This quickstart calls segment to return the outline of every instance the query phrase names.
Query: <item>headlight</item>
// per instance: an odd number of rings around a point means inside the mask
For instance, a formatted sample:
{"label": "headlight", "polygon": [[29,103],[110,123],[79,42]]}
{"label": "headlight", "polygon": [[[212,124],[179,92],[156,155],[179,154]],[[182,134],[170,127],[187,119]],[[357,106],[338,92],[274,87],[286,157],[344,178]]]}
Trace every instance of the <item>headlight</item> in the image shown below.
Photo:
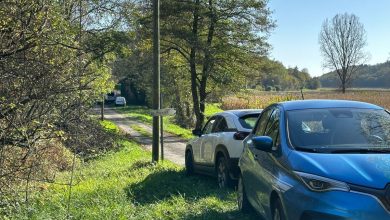
{"label": "headlight", "polygon": [[320,192],[335,190],[344,191],[350,191],[349,187],[346,183],[330,179],[324,177],[318,176],[311,174],[304,173],[296,171],[293,172],[299,177],[299,178],[309,189],[313,191]]}

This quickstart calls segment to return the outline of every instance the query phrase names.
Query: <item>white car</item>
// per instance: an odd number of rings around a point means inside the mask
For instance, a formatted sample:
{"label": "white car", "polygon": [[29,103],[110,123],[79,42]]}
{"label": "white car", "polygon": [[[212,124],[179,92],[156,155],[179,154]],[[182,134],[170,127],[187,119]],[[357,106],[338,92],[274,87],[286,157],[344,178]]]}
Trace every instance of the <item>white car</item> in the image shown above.
{"label": "white car", "polygon": [[119,105],[126,106],[126,99],[123,97],[120,96],[116,97],[115,101],[115,105]]}
{"label": "white car", "polygon": [[260,109],[247,109],[243,110],[231,110],[218,113],[212,116],[207,122],[202,130],[193,130],[193,134],[199,137],[188,141],[185,152],[185,159],[186,173],[189,175],[195,172],[214,175],[217,177],[218,183],[221,188],[233,185],[234,181],[238,178],[239,171],[238,166],[238,161],[243,149],[243,139],[250,133],[256,122],[256,121],[262,110]]}

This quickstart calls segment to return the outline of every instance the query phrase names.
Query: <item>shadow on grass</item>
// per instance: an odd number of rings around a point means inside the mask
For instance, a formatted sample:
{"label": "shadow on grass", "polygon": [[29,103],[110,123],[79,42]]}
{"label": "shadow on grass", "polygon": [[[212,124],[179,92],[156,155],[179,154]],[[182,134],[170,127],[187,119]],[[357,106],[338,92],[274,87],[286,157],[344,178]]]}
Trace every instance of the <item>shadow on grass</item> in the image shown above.
{"label": "shadow on grass", "polygon": [[[142,205],[153,203],[169,198],[176,195],[181,195],[190,200],[197,199],[207,196],[216,196],[219,198],[224,199],[229,194],[228,190],[222,190],[217,188],[215,179],[205,176],[198,176],[198,175],[187,177],[183,171],[172,170],[155,168],[157,169],[152,173],[142,182],[131,184],[125,189],[129,198],[135,199],[135,202]],[[152,166],[147,162],[143,162],[141,163],[136,163],[134,169]]]}
{"label": "shadow on grass", "polygon": [[[125,189],[129,200],[133,201],[136,204],[142,206],[155,203],[158,203],[176,196],[179,196],[185,199],[186,203],[191,204],[199,202],[203,199],[213,197],[223,201],[228,201],[233,202],[232,193],[234,189],[219,189],[214,178],[199,175],[187,176],[183,171],[179,171],[172,169],[162,168],[158,166],[154,167],[154,165],[146,161],[135,163],[132,167],[133,170],[144,168],[151,169],[156,169],[141,182],[135,183],[128,185]],[[258,219],[258,216],[253,213],[249,214],[244,214],[238,211],[238,209],[231,211],[224,211],[219,208],[213,209],[212,207],[208,207],[199,212],[193,212],[189,211],[183,215],[183,219]]]}

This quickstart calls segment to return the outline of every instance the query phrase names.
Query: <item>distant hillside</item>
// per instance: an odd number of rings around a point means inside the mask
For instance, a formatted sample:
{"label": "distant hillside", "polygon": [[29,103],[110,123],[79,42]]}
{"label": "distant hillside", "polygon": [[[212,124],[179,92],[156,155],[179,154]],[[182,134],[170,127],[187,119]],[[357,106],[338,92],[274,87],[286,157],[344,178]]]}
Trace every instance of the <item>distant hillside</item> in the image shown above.
{"label": "distant hillside", "polygon": [[[353,78],[353,81],[349,87],[358,88],[390,88],[390,61],[380,64],[372,65],[361,65],[358,71]],[[331,72],[323,75],[319,77],[322,87],[338,88],[340,84],[340,81],[336,73],[337,72]]]}

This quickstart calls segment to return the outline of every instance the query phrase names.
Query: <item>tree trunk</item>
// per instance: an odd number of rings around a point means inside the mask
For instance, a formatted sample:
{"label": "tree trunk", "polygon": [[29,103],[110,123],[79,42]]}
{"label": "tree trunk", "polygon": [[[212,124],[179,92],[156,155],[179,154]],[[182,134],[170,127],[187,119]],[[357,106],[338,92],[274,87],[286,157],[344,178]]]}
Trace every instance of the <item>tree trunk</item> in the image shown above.
{"label": "tree trunk", "polygon": [[342,74],[342,93],[345,94],[346,88],[347,80],[346,76],[347,78],[347,69],[346,71],[343,67]]}
{"label": "tree trunk", "polygon": [[203,118],[203,113],[201,113],[201,107],[199,98],[198,93],[198,87],[196,65],[196,52],[198,45],[198,33],[199,11],[199,7],[200,3],[199,0],[195,1],[196,6],[194,7],[192,32],[193,38],[192,46],[190,52],[190,56],[189,63],[190,61],[191,83],[191,89],[193,100],[193,106],[196,119],[195,129],[201,129],[202,127],[204,116]]}
{"label": "tree trunk", "polygon": [[212,58],[213,60],[210,50],[212,45],[212,41],[214,36],[215,26],[216,21],[215,14],[213,8],[213,1],[209,0],[209,14],[210,24],[208,29],[207,42],[207,47],[205,48],[204,55],[202,73],[202,77],[200,81],[199,90],[199,116],[197,116],[196,126],[197,125],[200,129],[205,117],[204,113],[205,111],[205,107],[207,95],[206,91],[208,78],[212,69]]}

